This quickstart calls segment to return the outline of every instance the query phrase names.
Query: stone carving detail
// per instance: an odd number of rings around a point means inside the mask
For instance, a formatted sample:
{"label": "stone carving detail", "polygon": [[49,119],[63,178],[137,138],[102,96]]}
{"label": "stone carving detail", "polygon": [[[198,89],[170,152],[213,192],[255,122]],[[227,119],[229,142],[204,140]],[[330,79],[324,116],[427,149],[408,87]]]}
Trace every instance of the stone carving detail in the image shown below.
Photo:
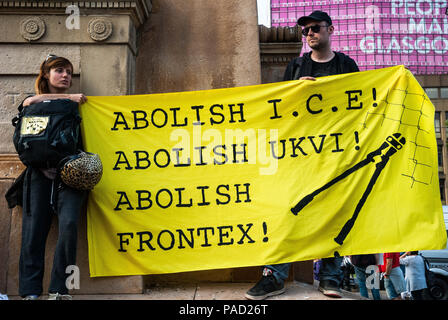
{"label": "stone carving detail", "polygon": [[108,19],[104,18],[95,18],[90,21],[88,27],[88,31],[91,38],[96,41],[103,41],[109,38],[112,33],[113,29],[112,24]]}
{"label": "stone carving detail", "polygon": [[37,17],[31,17],[25,19],[21,21],[20,31],[23,38],[29,41],[33,40],[37,40],[41,38],[45,32],[46,29],[44,21],[41,18]]}

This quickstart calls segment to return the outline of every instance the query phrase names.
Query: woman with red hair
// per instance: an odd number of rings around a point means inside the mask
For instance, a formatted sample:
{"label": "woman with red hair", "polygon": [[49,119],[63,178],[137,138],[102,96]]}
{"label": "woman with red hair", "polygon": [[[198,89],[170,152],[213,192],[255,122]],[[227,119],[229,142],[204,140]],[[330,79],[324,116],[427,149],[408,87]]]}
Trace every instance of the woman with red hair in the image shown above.
{"label": "woman with red hair", "polygon": [[[27,165],[23,187],[22,241],[19,268],[19,294],[25,299],[38,299],[43,290],[42,285],[44,270],[46,240],[52,223],[53,214],[57,214],[59,233],[54,255],[49,292],[49,300],[71,299],[66,284],[66,268],[76,263],[77,234],[78,222],[81,209],[86,196],[86,192],[68,187],[60,179],[56,168],[52,167],[39,168]],[[35,89],[36,95],[27,97],[18,109],[27,108],[34,104],[43,103],[61,99],[70,100],[78,104],[85,103],[87,99],[83,93],[73,94],[67,93],[72,84],[73,65],[68,59],[49,54],[40,67],[40,71],[35,83]],[[80,135],[78,139],[78,147],[82,146]]]}

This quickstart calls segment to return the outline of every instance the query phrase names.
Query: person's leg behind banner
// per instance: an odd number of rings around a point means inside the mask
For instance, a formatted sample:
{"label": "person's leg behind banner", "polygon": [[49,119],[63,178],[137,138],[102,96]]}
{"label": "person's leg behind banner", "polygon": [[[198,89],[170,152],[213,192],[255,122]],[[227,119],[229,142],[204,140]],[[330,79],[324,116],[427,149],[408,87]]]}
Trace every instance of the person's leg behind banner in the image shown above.
{"label": "person's leg behind banner", "polygon": [[344,257],[336,257],[332,258],[323,258],[321,267],[319,273],[319,278],[320,280],[318,290],[327,296],[337,298],[341,298],[340,284],[343,276],[343,273],[341,269],[341,264]]}
{"label": "person's leg behind banner", "polygon": [[356,277],[357,283],[359,288],[359,292],[362,297],[369,298],[368,292],[366,284],[366,276],[365,269],[355,266],[354,266]]}
{"label": "person's leg behind banner", "polygon": [[268,265],[263,267],[262,278],[258,281],[256,285],[249,290],[245,295],[246,298],[252,300],[261,300],[271,296],[279,295],[285,292],[284,282],[288,278],[290,265],[289,263],[284,263],[286,264]]}

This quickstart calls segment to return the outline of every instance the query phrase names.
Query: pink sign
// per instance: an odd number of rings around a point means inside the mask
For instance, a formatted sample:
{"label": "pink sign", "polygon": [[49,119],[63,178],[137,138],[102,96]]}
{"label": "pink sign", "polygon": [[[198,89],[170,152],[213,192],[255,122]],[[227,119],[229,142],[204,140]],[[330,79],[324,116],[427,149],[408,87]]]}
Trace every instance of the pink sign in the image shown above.
{"label": "pink sign", "polygon": [[[327,12],[332,19],[336,30],[332,38],[332,49],[346,53],[356,61],[361,70],[368,70],[403,64],[407,66],[414,74],[448,74],[448,0],[384,0],[374,1],[352,0],[330,0],[314,1],[292,0],[271,0],[271,18],[272,26],[294,26],[299,17],[310,14],[313,10],[321,10]],[[311,50],[304,40],[303,53]]]}

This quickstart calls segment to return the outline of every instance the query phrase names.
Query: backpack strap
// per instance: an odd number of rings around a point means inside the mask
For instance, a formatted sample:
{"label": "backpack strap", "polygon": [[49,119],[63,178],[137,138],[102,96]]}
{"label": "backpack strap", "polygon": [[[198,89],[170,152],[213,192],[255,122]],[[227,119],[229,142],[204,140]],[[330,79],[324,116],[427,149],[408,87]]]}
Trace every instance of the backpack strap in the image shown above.
{"label": "backpack strap", "polygon": [[11,121],[12,121],[12,124],[15,128],[16,127],[18,123],[22,116],[23,106],[23,100],[22,103],[19,105],[18,110],[19,111],[17,115],[14,117],[13,117]]}
{"label": "backpack strap", "polygon": [[12,124],[15,128],[16,127],[22,115],[21,114],[23,110],[24,109],[23,104],[26,99],[30,97],[32,97],[35,95],[28,95],[20,104],[18,107],[18,113],[12,120]]}
{"label": "backpack strap", "polygon": [[12,122],[12,124],[15,128],[17,125],[17,124],[19,121],[21,117],[20,112],[11,120]]}
{"label": "backpack strap", "polygon": [[296,59],[294,67],[293,78],[294,80],[298,80],[300,77],[301,66],[303,61],[303,57],[300,57]]}

